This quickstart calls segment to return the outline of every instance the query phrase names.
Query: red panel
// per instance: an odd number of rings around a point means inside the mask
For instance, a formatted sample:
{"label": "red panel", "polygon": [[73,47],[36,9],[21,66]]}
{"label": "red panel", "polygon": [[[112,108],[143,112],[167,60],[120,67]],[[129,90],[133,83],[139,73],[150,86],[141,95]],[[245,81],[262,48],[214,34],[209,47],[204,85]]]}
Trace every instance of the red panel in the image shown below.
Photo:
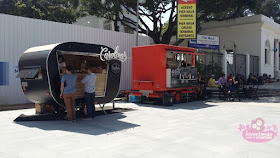
{"label": "red panel", "polygon": [[194,58],[196,54],[195,53],[195,49],[193,48],[184,47],[169,45],[157,44],[159,45],[150,45],[146,46],[134,47],[132,50],[132,89],[135,90],[143,90],[164,91],[168,91],[173,89],[167,89],[166,86],[166,51],[168,50],[172,50],[187,54],[192,54],[193,60],[193,66],[195,65],[195,61]]}
{"label": "red panel", "polygon": [[151,93],[147,96],[150,98],[160,98],[161,96],[161,94],[159,93]]}
{"label": "red panel", "polygon": [[131,93],[130,94],[130,95],[135,96],[140,96],[144,95],[140,92],[133,92]]}
{"label": "red panel", "polygon": [[164,65],[166,65],[166,59],[162,60],[165,56],[166,53],[164,52],[163,45],[153,45],[151,46],[134,47],[132,51],[133,58],[132,61],[132,66],[133,72],[132,70],[133,77],[132,75],[133,82],[132,89],[137,90],[159,90],[166,85],[162,85],[162,79],[165,74],[161,71]]}
{"label": "red panel", "polygon": [[196,4],[196,0],[178,0],[178,4]]}

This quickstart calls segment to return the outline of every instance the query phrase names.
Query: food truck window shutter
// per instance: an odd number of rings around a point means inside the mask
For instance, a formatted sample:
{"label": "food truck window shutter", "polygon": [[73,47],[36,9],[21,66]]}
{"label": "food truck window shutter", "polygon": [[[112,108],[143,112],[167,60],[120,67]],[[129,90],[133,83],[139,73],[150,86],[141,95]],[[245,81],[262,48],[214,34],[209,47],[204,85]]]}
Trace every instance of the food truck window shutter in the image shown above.
{"label": "food truck window shutter", "polygon": [[18,73],[17,78],[23,78],[34,79],[38,73],[38,70],[39,72],[40,68],[22,68],[24,69],[20,70],[19,75]]}

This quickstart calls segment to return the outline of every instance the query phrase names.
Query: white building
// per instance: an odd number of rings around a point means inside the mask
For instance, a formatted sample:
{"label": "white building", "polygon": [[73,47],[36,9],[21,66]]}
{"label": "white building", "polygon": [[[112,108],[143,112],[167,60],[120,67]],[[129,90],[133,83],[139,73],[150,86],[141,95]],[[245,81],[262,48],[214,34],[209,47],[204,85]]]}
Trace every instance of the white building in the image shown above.
{"label": "white building", "polygon": [[[220,36],[220,51],[224,50],[229,51],[233,51],[238,54],[245,54],[250,55],[259,56],[259,74],[261,75],[265,73],[273,77],[280,78],[279,69],[279,53],[280,31],[280,24],[276,23],[271,19],[263,15],[254,15],[256,16],[244,17],[230,20],[219,22],[210,22],[202,24],[202,30],[199,34],[206,35]],[[247,61],[247,67],[250,65],[250,60]],[[250,72],[249,68],[247,68],[247,76]]]}
{"label": "white building", "polygon": [[[24,51],[31,47],[64,42],[79,42],[106,45],[114,49],[119,45],[119,52],[126,52],[126,53],[130,59],[122,65],[122,72],[120,89],[131,89],[132,81],[131,71],[132,71],[131,65],[132,47],[135,46],[135,35],[124,33],[80,26],[41,20],[21,17],[3,14],[0,14],[0,105],[7,104],[19,104],[28,102],[22,91],[19,79],[16,77],[18,73],[18,62],[21,55]],[[139,45],[146,45],[150,44],[150,37],[139,36]]]}

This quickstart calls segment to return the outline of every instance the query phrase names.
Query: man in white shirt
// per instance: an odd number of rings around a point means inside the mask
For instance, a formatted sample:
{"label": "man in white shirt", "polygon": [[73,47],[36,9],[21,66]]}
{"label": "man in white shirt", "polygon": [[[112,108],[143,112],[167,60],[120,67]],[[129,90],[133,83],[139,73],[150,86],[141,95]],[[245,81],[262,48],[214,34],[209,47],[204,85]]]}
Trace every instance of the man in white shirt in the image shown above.
{"label": "man in white shirt", "polygon": [[94,69],[93,67],[89,67],[87,70],[87,72],[88,74],[80,81],[85,84],[85,99],[87,110],[87,119],[91,119],[95,117],[95,90],[96,74],[94,73]]}

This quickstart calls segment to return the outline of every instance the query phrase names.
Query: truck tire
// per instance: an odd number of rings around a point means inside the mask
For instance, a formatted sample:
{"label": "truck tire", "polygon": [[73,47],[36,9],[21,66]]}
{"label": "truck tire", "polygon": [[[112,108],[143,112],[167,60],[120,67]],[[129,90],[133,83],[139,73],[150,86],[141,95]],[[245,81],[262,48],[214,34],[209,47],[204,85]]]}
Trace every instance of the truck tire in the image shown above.
{"label": "truck tire", "polygon": [[165,93],[164,95],[163,93],[162,101],[162,105],[167,106],[173,106],[174,100],[174,96],[171,95],[167,93],[167,94]]}
{"label": "truck tire", "polygon": [[144,104],[145,102],[146,104],[147,98],[146,96],[142,96],[141,99],[140,103]]}

